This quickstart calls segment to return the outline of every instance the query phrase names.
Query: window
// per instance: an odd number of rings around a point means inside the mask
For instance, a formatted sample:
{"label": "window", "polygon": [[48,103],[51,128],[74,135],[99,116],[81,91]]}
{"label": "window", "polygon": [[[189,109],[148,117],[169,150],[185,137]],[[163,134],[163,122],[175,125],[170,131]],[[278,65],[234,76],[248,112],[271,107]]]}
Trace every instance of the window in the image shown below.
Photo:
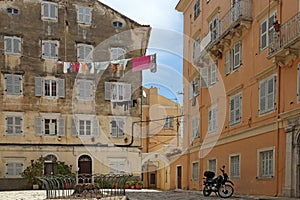
{"label": "window", "polygon": [[66,98],[65,97],[65,79],[45,79],[41,77],[35,77],[35,96],[54,97]]}
{"label": "window", "polygon": [[201,82],[201,86],[202,88],[206,88],[213,85],[217,82],[218,79],[217,64],[216,62],[212,63],[209,65],[211,66],[205,67],[200,68]]}
{"label": "window", "polygon": [[259,153],[259,177],[264,178],[270,178],[274,176],[274,148],[270,148],[272,149],[260,150]]}
{"label": "window", "polygon": [[20,75],[9,74],[5,74],[5,93],[8,95],[21,95],[22,91],[22,76]]}
{"label": "window", "polygon": [[120,101],[130,101],[131,99],[131,84],[122,83],[116,82],[105,82],[105,100],[109,100],[117,102]]}
{"label": "window", "polygon": [[126,159],[122,158],[111,158],[110,160],[109,158],[110,172],[112,174],[118,174],[124,172],[126,172],[126,170],[127,172],[126,167],[127,169],[126,162],[127,164]]}
{"label": "window", "polygon": [[6,163],[6,177],[9,178],[21,178],[21,175],[23,171],[23,162],[17,161],[10,161]]}
{"label": "window", "polygon": [[230,157],[230,176],[233,178],[240,178],[240,156],[238,155],[233,155],[231,156]]}
{"label": "window", "polygon": [[78,7],[77,10],[77,22],[81,24],[86,24],[90,25],[91,24],[92,16],[92,9],[87,7]]}
{"label": "window", "polygon": [[300,101],[300,63],[298,63],[298,69],[297,67],[298,72],[297,83],[297,93],[298,101]]}
{"label": "window", "polygon": [[65,136],[65,118],[51,117],[35,117],[35,134],[38,136]]}
{"label": "window", "polygon": [[49,41],[43,40],[42,43],[42,58],[47,59],[57,59],[58,55],[58,41]]}
{"label": "window", "polygon": [[43,20],[53,20],[57,21],[58,19],[58,7],[57,3],[51,2],[43,1],[41,5],[41,15]]}
{"label": "window", "polygon": [[19,14],[19,10],[14,8],[7,8],[7,13],[10,14],[15,15]]}
{"label": "window", "polygon": [[195,97],[199,95],[199,77],[195,77],[193,81],[193,86],[192,84],[193,90],[193,97]]}
{"label": "window", "polygon": [[196,0],[198,1],[194,4],[194,21],[200,14],[200,0]]}
{"label": "window", "polygon": [[113,23],[113,27],[116,28],[123,28],[123,23],[119,21],[114,21]]}
{"label": "window", "polygon": [[115,137],[120,138],[124,137],[124,127],[125,123],[123,119],[112,119],[110,123],[111,135],[111,137]]}
{"label": "window", "polygon": [[78,62],[87,62],[92,61],[92,54],[93,46],[91,45],[82,44],[78,44],[77,47],[77,58]]}
{"label": "window", "polygon": [[209,109],[208,114],[208,133],[213,133],[217,131],[217,107],[215,106],[216,107],[211,107],[213,108]]}
{"label": "window", "polygon": [[100,133],[99,122],[99,120],[93,116],[85,115],[79,115],[74,117],[73,117],[71,121],[71,135],[74,136],[78,136],[85,137],[83,136],[94,137],[98,137]]}
{"label": "window", "polygon": [[237,69],[242,63],[242,43],[243,42],[239,41],[234,44],[233,49],[229,49],[225,54],[225,69],[226,75],[230,74],[233,70]]}
{"label": "window", "polygon": [[192,162],[192,179],[193,181],[197,181],[198,179],[198,173],[199,169],[198,168],[198,162],[194,162],[193,164]]}
{"label": "window", "polygon": [[217,160],[215,159],[209,159],[208,162],[208,170],[216,173],[217,165]]}
{"label": "window", "polygon": [[230,99],[230,103],[229,107],[230,111],[230,125],[236,124],[240,122],[241,122],[241,101],[242,97],[241,93],[231,97]]}
{"label": "window", "polygon": [[10,36],[4,36],[4,50],[5,54],[9,54],[20,55],[21,53],[21,39],[20,37]]}
{"label": "window", "polygon": [[210,23],[211,40],[212,42],[216,40],[219,34],[219,21],[218,16],[215,16]]}
{"label": "window", "polygon": [[78,99],[83,100],[92,100],[94,96],[94,88],[93,90],[94,84],[92,80],[77,80],[77,85]]}
{"label": "window", "polygon": [[259,95],[259,112],[260,114],[264,114],[268,112],[273,111],[275,108],[275,98],[276,80],[276,76],[271,76],[271,77],[267,79],[260,82]]}
{"label": "window", "polygon": [[[274,33],[274,27],[273,25],[276,20],[276,16],[277,14],[275,11],[274,13],[270,15],[269,19],[270,20],[266,19],[262,22],[261,21],[260,28],[260,50],[263,50],[268,46],[269,42],[271,42],[272,42],[273,37],[272,37]],[[270,39],[270,41],[269,41],[269,36],[271,36]]]}
{"label": "window", "polygon": [[193,59],[194,63],[197,63],[198,56],[200,55],[201,49],[201,43],[200,36],[199,36],[194,40],[193,49]]}
{"label": "window", "polygon": [[192,121],[192,132],[193,130],[192,134],[192,138],[194,139],[199,137],[199,119],[198,117],[194,117]]}
{"label": "window", "polygon": [[110,50],[111,56],[111,60],[117,60],[124,59],[125,57],[125,53],[126,53],[124,49],[122,48],[117,47],[115,48],[111,48]]}
{"label": "window", "polygon": [[172,116],[168,116],[164,118],[164,129],[173,129],[173,121],[174,117]]}
{"label": "window", "polygon": [[6,134],[9,135],[21,135],[23,133],[22,128],[22,117],[20,116],[6,116],[5,121],[6,119]]}

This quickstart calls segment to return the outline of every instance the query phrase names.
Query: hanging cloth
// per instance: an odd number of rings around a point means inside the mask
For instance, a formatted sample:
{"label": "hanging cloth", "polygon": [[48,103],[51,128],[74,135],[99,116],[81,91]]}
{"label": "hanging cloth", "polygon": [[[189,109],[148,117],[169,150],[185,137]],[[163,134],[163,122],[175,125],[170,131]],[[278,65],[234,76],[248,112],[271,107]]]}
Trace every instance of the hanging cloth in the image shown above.
{"label": "hanging cloth", "polygon": [[151,56],[141,56],[143,57],[133,58],[132,61],[132,71],[135,72],[143,70],[148,69],[151,67]]}

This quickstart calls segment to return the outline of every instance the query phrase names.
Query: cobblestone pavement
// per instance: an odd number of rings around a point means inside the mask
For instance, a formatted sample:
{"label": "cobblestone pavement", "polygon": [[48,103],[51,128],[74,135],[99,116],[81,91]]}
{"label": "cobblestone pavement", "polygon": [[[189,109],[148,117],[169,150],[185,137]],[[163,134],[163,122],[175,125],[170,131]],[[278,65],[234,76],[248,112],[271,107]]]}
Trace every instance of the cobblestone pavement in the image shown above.
{"label": "cobblestone pavement", "polygon": [[[125,193],[130,200],[210,200],[210,199],[214,200],[221,199],[215,196],[208,197],[204,197],[200,191],[167,191],[147,190],[129,190]],[[30,191],[14,191],[0,192],[0,200],[44,200],[46,197],[46,190],[32,190]],[[288,198],[260,196],[238,195],[233,195],[233,197],[228,199],[241,200],[253,199],[258,200],[295,200],[297,199]]]}

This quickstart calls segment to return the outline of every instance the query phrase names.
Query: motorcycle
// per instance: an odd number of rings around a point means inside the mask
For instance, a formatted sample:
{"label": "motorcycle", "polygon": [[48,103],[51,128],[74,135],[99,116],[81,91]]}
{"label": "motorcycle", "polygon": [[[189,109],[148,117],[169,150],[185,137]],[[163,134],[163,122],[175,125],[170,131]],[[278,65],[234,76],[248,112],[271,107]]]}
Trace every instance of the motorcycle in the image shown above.
{"label": "motorcycle", "polygon": [[232,196],[234,192],[233,183],[234,182],[230,181],[228,176],[226,172],[225,174],[225,166],[223,166],[220,169],[222,173],[222,174],[215,178],[215,173],[211,171],[205,171],[204,174],[205,178],[203,178],[204,180],[203,184],[204,182],[203,194],[204,196],[208,196],[213,192],[215,192],[216,195],[222,198],[228,198]]}

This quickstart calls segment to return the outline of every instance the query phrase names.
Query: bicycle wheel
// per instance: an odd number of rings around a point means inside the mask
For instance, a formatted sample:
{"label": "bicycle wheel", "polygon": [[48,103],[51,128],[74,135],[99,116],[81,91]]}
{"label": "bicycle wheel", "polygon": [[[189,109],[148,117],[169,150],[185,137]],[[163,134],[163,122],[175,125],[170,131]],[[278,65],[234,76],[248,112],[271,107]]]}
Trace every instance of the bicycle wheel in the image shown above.
{"label": "bicycle wheel", "polygon": [[218,193],[221,198],[228,198],[232,196],[234,192],[234,188],[230,185],[229,184],[225,184],[223,185],[219,188]]}
{"label": "bicycle wheel", "polygon": [[210,196],[210,195],[212,191],[206,186],[203,188],[203,194],[205,197]]}

